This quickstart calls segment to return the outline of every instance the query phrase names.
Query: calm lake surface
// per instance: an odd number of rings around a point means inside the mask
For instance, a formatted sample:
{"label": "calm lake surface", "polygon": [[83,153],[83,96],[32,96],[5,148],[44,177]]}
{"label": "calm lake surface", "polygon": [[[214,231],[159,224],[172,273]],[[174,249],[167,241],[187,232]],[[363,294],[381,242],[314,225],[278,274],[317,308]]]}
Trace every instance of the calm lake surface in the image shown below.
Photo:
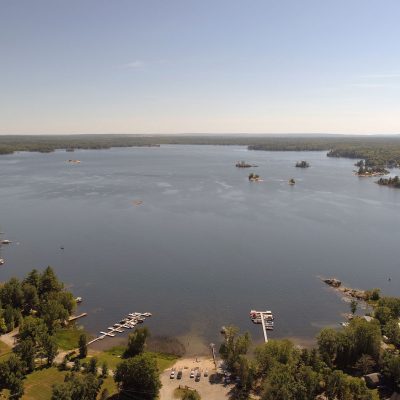
{"label": "calm lake surface", "polygon": [[[83,296],[84,302],[78,309],[90,313],[81,323],[90,331],[96,334],[132,311],[151,311],[154,316],[146,322],[154,335],[198,336],[206,342],[218,340],[221,325],[233,324],[250,331],[255,340],[262,340],[261,326],[252,326],[248,316],[250,309],[271,309],[276,317],[276,327],[271,337],[294,337],[304,341],[314,337],[321,327],[329,325],[337,326],[350,307],[319,281],[318,276],[336,276],[350,286],[364,288],[380,287],[387,294],[399,296],[400,268],[399,252],[400,190],[375,185],[375,178],[357,178],[352,173],[354,160],[327,158],[324,152],[261,152],[233,146],[170,146],[155,148],[136,148],[66,152],[61,150],[50,154],[22,153],[0,157],[0,230],[6,233],[3,237],[16,242],[0,249],[6,263],[0,270],[0,281],[15,276],[21,277],[33,268],[53,266],[60,278],[69,285],[76,296]],[[237,169],[234,165],[239,159],[259,165],[254,169]],[[249,183],[247,177],[252,170],[262,176],[263,182]],[[294,168],[295,162],[303,159],[311,162],[311,169]],[[70,158],[79,159],[82,163],[74,165],[66,162]],[[293,176],[297,183],[293,188],[286,183]]]}

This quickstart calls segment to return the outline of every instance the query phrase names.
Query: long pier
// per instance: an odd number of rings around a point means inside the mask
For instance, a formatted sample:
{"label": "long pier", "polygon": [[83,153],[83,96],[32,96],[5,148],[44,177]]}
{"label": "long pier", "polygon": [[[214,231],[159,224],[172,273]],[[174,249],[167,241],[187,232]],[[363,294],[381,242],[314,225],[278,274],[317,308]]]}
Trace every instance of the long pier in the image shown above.
{"label": "long pier", "polygon": [[263,313],[261,313],[261,322],[263,330],[264,337],[265,343],[268,343],[268,338],[266,329],[265,320]]}
{"label": "long pier", "polygon": [[263,325],[262,326],[264,338],[265,343],[268,343],[268,339],[267,330],[273,330],[273,325],[274,325],[273,321],[274,319],[271,311],[261,311],[251,310],[250,315],[253,322],[254,323]]}
{"label": "long pier", "polygon": [[106,331],[100,331],[100,335],[95,338],[87,343],[88,346],[93,343],[106,337],[115,337],[119,333],[123,333],[125,329],[130,329],[134,328],[138,324],[144,322],[147,317],[151,317],[153,315],[149,312],[141,313],[135,312],[129,314],[118,323],[115,323],[112,327],[108,327]]}

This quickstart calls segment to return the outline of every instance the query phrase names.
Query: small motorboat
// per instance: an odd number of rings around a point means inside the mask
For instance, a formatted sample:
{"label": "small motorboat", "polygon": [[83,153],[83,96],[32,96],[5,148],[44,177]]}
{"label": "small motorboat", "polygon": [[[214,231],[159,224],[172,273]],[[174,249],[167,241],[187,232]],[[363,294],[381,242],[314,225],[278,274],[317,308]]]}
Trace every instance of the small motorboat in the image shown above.
{"label": "small motorboat", "polygon": [[4,259],[0,258],[0,265],[4,265],[5,263]]}
{"label": "small motorboat", "polygon": [[13,243],[9,240],[5,239],[6,240],[2,240],[1,243],[2,244],[9,244]]}

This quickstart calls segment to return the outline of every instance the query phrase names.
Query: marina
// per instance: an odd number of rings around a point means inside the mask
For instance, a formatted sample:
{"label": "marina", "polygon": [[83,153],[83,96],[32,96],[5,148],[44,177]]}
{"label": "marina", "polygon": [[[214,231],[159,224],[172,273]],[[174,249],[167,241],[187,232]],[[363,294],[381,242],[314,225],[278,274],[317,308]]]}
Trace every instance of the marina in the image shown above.
{"label": "marina", "polygon": [[101,340],[107,337],[115,337],[119,333],[123,333],[126,329],[130,329],[134,328],[138,324],[144,322],[147,317],[151,317],[153,315],[149,312],[142,313],[136,312],[132,313],[129,313],[127,317],[121,319],[119,323],[115,323],[114,325],[107,328],[107,331],[100,331],[100,335],[86,344],[89,345],[99,340]]}

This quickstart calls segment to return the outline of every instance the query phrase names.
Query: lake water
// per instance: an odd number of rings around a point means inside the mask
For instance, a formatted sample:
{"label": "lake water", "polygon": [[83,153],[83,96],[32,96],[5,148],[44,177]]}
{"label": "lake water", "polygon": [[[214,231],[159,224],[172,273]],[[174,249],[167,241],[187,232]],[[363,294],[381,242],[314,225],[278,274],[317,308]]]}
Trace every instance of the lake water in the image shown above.
{"label": "lake water", "polygon": [[[0,230],[7,234],[2,236],[15,242],[0,249],[6,263],[0,270],[0,281],[15,275],[21,277],[34,267],[41,268],[51,265],[76,295],[85,298],[80,310],[90,313],[82,322],[91,333],[103,330],[129,312],[150,311],[155,315],[146,322],[154,335],[197,336],[206,342],[218,340],[221,325],[233,324],[251,332],[255,340],[262,340],[261,326],[253,326],[248,317],[250,309],[271,309],[276,317],[276,328],[270,337],[294,337],[304,341],[314,337],[321,327],[329,325],[337,326],[350,307],[319,281],[318,276],[335,276],[351,286],[365,288],[380,287],[386,294],[399,295],[400,261],[398,256],[400,215],[400,190],[375,185],[375,178],[358,178],[352,175],[354,160],[327,158],[324,152],[277,152],[247,151],[246,147],[224,146],[170,146],[155,148],[137,148],[67,152],[61,151],[49,154],[21,153],[0,157]],[[251,170],[234,168],[235,162],[242,159],[260,166]],[[264,178],[264,182],[250,183],[246,177],[253,170]],[[311,162],[311,169],[294,168],[295,162],[303,159]],[[79,159],[82,163],[74,165],[66,162],[70,158]],[[297,184],[292,187],[287,182],[292,176]]]}

